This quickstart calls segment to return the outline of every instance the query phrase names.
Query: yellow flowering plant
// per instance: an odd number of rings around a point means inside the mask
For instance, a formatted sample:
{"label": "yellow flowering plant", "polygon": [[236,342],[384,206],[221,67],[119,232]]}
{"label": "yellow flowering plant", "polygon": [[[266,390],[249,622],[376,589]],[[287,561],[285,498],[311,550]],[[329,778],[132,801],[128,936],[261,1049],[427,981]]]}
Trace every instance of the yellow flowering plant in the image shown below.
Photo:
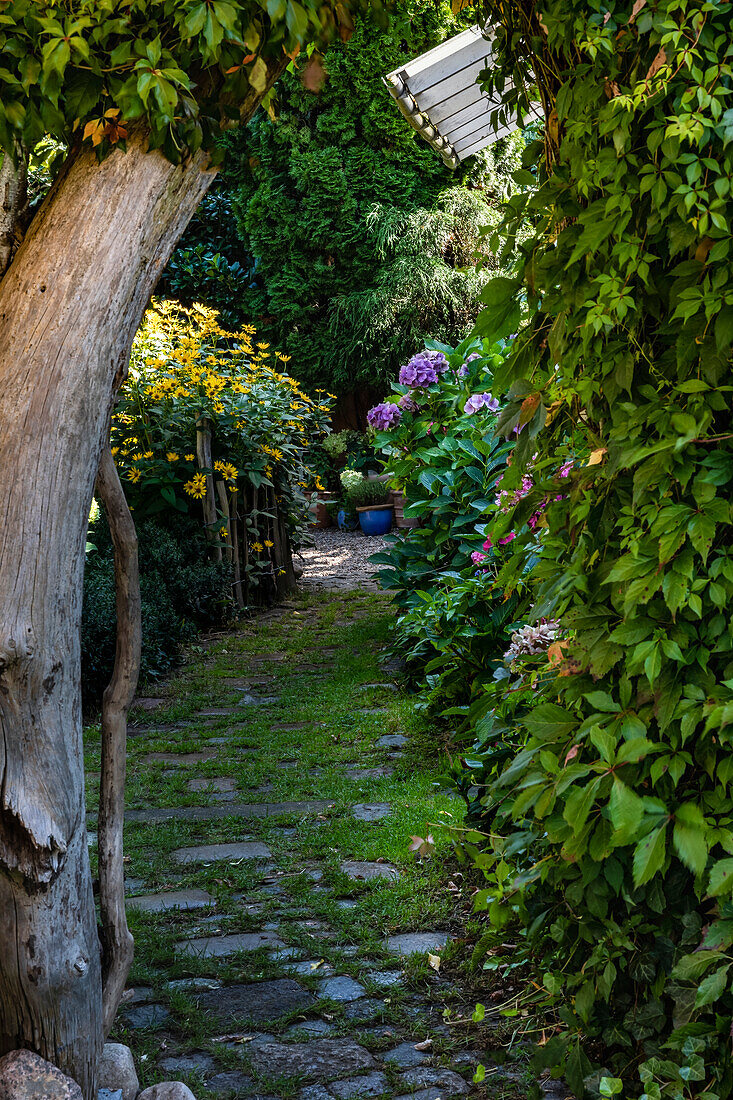
{"label": "yellow flowering plant", "polygon": [[[157,300],[149,307],[134,345],[128,378],[121,390],[112,423],[113,453],[136,516],[148,516],[174,509],[183,513],[206,506],[207,493],[216,504],[215,521],[208,520],[214,538],[230,545],[231,501],[249,501],[242,539],[256,555],[273,549],[271,521],[273,501],[278,514],[285,517],[289,544],[297,545],[307,522],[307,503],[301,486],[317,481],[307,456],[326,436],[332,403],[311,399],[281,367],[287,358],[257,341],[253,325],[231,334],[220,326],[217,312],[199,304],[188,308],[175,301]],[[211,466],[205,466],[197,457],[197,438],[203,423],[211,446]],[[252,569],[258,561],[249,556],[244,567]]]}

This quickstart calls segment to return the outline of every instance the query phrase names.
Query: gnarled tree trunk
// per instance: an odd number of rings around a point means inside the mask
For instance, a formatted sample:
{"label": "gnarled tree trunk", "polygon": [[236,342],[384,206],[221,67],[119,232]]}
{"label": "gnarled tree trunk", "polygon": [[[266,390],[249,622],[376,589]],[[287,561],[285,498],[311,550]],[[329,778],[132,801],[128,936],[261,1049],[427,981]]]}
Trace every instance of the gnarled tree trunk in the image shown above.
{"label": "gnarled tree trunk", "polygon": [[0,287],[0,498],[3,522],[0,543],[0,937],[0,1054],[19,1046],[34,1049],[80,1082],[86,1099],[92,1100],[102,1038],[100,952],[88,861],[83,773],[80,688],[80,626],[85,537],[95,475],[107,427],[114,387],[125,368],[131,343],[146,303],[174,245],[212,179],[202,154],[182,168],[147,150],[143,133],[130,139],[127,153],[114,152],[100,165],[92,152],[82,153],[68,165],[33,222]]}

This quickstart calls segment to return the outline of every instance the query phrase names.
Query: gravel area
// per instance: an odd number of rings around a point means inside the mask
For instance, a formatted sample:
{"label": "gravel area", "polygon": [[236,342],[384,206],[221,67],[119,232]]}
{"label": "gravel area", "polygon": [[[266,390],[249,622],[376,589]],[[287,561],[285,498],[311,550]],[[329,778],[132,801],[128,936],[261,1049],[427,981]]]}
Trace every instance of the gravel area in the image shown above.
{"label": "gravel area", "polygon": [[372,577],[377,566],[369,563],[370,556],[385,549],[385,540],[380,536],[366,536],[359,531],[343,532],[336,528],[311,531],[315,546],[302,550],[295,559],[302,564],[304,572],[299,584],[305,589],[318,590],[377,590],[378,586]]}

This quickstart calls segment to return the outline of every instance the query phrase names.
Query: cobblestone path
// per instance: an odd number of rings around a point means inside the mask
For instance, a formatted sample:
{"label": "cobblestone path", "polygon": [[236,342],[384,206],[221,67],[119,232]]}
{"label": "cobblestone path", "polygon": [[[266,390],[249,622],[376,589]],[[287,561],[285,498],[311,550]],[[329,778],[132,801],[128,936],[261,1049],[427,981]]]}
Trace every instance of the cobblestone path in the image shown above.
{"label": "cobblestone path", "polygon": [[[432,824],[461,810],[456,801],[435,789],[437,755],[421,735],[410,701],[392,680],[384,650],[390,613],[382,595],[370,593],[310,593],[192,651],[178,676],[161,686],[158,696],[139,700],[130,730],[126,830],[128,913],[137,948],[134,969],[112,1038],[132,1046],[143,1084],[182,1078],[200,1100],[213,1097],[349,1100],[353,1097],[451,1098],[468,1094],[477,1062],[493,1066],[484,1046],[491,1029],[469,1025],[476,1000],[444,976],[452,956],[468,953],[458,945],[449,843]],[[91,844],[98,787],[99,730],[86,732]],[[435,854],[421,861],[408,849],[412,834],[423,837],[436,832]],[[526,1089],[509,1073],[493,1096],[527,1096]]]}

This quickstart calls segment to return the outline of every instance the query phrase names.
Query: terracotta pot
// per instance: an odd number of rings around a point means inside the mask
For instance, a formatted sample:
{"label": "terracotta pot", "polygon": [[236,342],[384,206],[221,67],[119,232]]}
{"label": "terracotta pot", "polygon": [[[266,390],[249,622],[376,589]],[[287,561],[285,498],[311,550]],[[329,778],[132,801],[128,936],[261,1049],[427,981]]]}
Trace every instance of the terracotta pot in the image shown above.
{"label": "terracotta pot", "polygon": [[327,507],[328,502],[333,498],[333,494],[311,492],[310,497],[309,511],[311,516],[310,528],[319,530],[326,529],[331,526],[331,518],[328,512]]}
{"label": "terracotta pot", "polygon": [[398,529],[408,529],[418,527],[421,521],[416,518],[405,518],[404,513],[405,497],[401,491],[392,490],[391,496],[392,504],[394,509],[395,525]]}

